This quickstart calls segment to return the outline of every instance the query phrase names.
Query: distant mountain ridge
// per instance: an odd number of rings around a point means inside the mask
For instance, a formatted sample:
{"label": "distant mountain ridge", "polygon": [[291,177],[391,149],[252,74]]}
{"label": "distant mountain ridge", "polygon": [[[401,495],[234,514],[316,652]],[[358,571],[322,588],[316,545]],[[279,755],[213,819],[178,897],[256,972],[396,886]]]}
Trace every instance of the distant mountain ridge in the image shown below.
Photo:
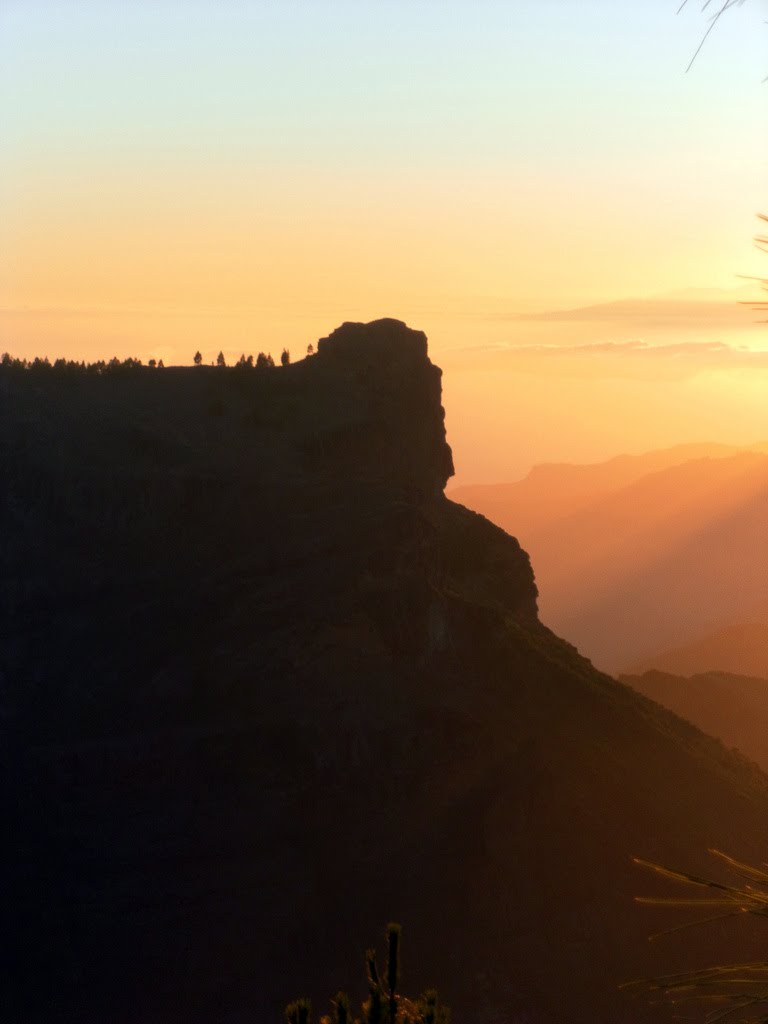
{"label": "distant mountain ridge", "polygon": [[689,443],[640,454],[624,454],[599,462],[582,464],[561,462],[536,464],[522,479],[507,483],[464,485],[447,489],[450,498],[470,507],[483,507],[485,514],[494,519],[491,510],[505,521],[502,525],[513,532],[520,532],[532,528],[542,529],[553,520],[563,518],[601,497],[631,484],[647,475],[697,459],[730,457],[746,451],[768,453],[768,441],[741,446],[711,442]]}
{"label": "distant mountain ridge", "polygon": [[713,631],[685,646],[652,654],[646,661],[627,668],[624,674],[631,675],[641,674],[652,669],[677,675],[689,676],[710,671],[724,672],[768,679],[768,615],[764,621],[731,625]]}
{"label": "distant mountain ridge", "polygon": [[728,746],[736,748],[760,765],[764,771],[768,771],[768,679],[719,671],[704,672],[684,676],[656,670],[650,670],[643,673],[621,675],[621,681],[668,708],[710,734],[717,737]]}
{"label": "distant mountain ridge", "polygon": [[487,515],[505,529],[515,529],[536,567],[542,618],[603,668],[615,671],[646,660],[661,650],[688,644],[704,633],[740,620],[749,622],[756,608],[768,605],[768,552],[763,538],[768,534],[768,456],[764,442],[744,449],[715,445],[685,446],[588,466],[544,466],[515,484],[457,489],[450,496]]}

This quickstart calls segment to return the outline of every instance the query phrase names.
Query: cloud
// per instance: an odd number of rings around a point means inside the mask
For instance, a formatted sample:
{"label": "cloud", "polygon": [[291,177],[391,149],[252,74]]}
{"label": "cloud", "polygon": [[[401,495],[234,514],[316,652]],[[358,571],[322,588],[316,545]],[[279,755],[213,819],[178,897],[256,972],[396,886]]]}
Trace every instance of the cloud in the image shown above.
{"label": "cloud", "polygon": [[518,315],[513,319],[522,323],[597,323],[632,324],[643,328],[678,327],[707,329],[728,327],[743,328],[755,321],[753,305],[760,302],[753,285],[730,291],[697,290],[644,299],[630,299],[567,309],[558,309]]}
{"label": "cloud", "polygon": [[684,342],[670,344],[653,344],[641,339],[634,339],[629,341],[615,342],[598,342],[569,346],[544,345],[518,346],[514,351],[532,351],[554,355],[564,355],[578,353],[588,354],[641,355],[647,358],[662,359],[694,359],[707,361],[717,364],[747,361],[752,365],[765,365],[768,358],[768,349],[756,349],[743,346],[735,346],[719,341]]}
{"label": "cloud", "polygon": [[580,377],[613,377],[655,380],[684,380],[703,373],[715,372],[768,371],[768,348],[750,348],[717,341],[684,342],[665,344],[651,344],[642,338],[623,341],[604,341],[567,345],[542,344],[528,345],[502,345],[464,350],[465,356],[481,359],[484,367],[518,372]]}

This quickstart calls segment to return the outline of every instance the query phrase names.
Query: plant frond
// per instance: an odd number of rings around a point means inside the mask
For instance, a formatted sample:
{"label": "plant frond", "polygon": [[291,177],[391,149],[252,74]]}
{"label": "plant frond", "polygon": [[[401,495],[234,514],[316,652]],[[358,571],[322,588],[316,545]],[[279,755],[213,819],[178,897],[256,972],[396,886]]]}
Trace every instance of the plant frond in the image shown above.
{"label": "plant frond", "polygon": [[717,849],[711,849],[707,852],[720,859],[739,873],[755,881],[759,881],[768,885],[768,873],[760,869],[736,859]]}

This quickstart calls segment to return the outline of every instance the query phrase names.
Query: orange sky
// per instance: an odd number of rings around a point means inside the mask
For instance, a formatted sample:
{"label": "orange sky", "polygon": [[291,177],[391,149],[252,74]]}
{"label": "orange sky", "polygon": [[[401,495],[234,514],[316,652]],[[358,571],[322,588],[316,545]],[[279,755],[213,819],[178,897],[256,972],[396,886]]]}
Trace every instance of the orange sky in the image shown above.
{"label": "orange sky", "polygon": [[[0,179],[0,348],[16,355],[95,359],[132,355],[186,364],[198,347],[207,358],[288,347],[296,355],[344,320],[394,316],[428,332],[432,357],[446,369],[446,405],[460,472],[465,479],[507,478],[543,457],[575,458],[699,437],[740,441],[768,434],[759,409],[764,370],[725,359],[703,365],[701,348],[679,356],[675,380],[627,343],[768,347],[737,295],[669,305],[521,321],[520,314],[656,296],[687,287],[736,288],[739,275],[765,272],[751,239],[765,194],[765,91],[759,84],[764,39],[757,4],[737,8],[720,25],[691,76],[682,74],[703,25],[696,19],[676,18],[667,0],[651,0],[630,16],[605,1],[509,5],[498,0],[413,4],[372,0],[364,14],[348,0],[267,0],[258,6],[200,1],[126,5],[113,0],[29,4],[8,0],[0,11],[0,124],[5,146]],[[623,346],[609,365],[590,346],[606,340]],[[577,346],[567,359],[553,360],[540,347]]]}

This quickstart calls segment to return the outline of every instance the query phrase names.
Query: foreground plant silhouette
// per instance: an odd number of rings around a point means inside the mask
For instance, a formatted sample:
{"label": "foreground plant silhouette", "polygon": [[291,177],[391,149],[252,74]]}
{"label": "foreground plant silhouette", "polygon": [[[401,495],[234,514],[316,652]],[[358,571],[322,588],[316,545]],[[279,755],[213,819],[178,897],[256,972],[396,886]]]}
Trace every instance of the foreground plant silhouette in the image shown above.
{"label": "foreground plant silhouette", "polygon": [[[693,56],[690,61],[686,71],[690,70],[712,31],[716,26],[719,20],[724,13],[734,7],[743,5],[746,0],[721,0],[712,8],[712,0],[702,0],[702,12],[712,11],[710,19],[710,23]],[[682,0],[678,9],[678,15],[687,5],[689,0]]]}
{"label": "foreground plant silhouette", "polygon": [[[707,1024],[725,1020],[754,1024],[766,1024],[768,1020],[768,959],[739,964],[719,965],[690,972],[626,983],[621,987],[627,989],[643,989],[662,994],[676,1004],[685,1002],[711,1008],[704,1018]],[[675,870],[635,857],[636,864],[665,878],[698,890],[699,895],[690,897],[636,897],[638,903],[671,907],[708,909],[708,916],[672,928],[651,937],[673,933],[693,926],[744,914],[768,917],[768,873],[760,868],[741,862],[713,848],[710,853],[726,865],[741,881],[732,885]]]}
{"label": "foreground plant silhouette", "polygon": [[[436,990],[429,990],[416,1000],[409,999],[398,992],[400,969],[400,950],[401,928],[399,924],[389,923],[386,930],[387,951],[386,984],[383,984],[378,968],[375,949],[366,950],[365,958],[369,996],[362,1006],[360,1016],[352,1018],[349,996],[340,991],[332,1001],[332,1015],[320,1017],[320,1024],[416,1024],[449,1024],[450,1015],[448,1009],[439,1005],[438,996]],[[312,1024],[310,1000],[300,999],[287,1006],[285,1013],[287,1024]]]}

